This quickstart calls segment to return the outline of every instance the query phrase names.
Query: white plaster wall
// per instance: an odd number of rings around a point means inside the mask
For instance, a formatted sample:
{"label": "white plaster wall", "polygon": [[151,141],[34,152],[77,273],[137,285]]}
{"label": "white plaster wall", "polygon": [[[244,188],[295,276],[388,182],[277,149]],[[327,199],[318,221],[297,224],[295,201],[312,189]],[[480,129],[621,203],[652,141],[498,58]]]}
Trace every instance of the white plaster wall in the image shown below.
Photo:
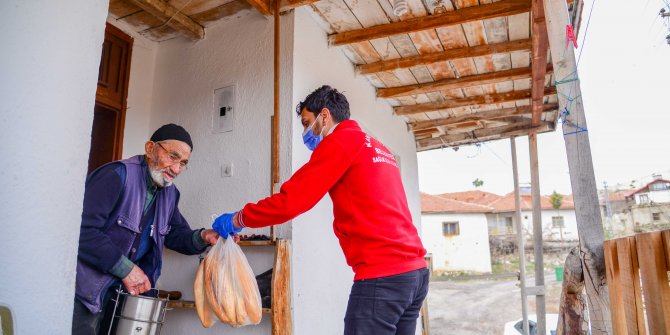
{"label": "white plaster wall", "polygon": [[[166,123],[172,122],[182,125],[190,132],[195,147],[187,170],[175,182],[181,193],[180,209],[193,228],[211,227],[211,215],[238,210],[245,204],[269,196],[270,190],[271,116],[273,112],[273,21],[255,12],[208,28],[205,39],[194,43],[181,38],[160,43],[157,51],[150,131]],[[269,315],[265,314],[260,326],[235,329],[220,323],[209,329],[202,328],[194,310],[173,310],[168,313],[167,323],[163,330],[165,334],[270,334]],[[164,268],[158,284],[160,288],[183,291],[184,299],[193,299],[193,280],[198,263],[198,257],[184,256],[167,250],[164,255]],[[286,135],[290,130],[291,94],[292,14],[282,16],[282,52],[281,133]],[[213,90],[237,83],[237,104],[233,119],[234,131],[223,133],[212,133]],[[272,268],[273,252],[269,247],[244,248],[255,274]],[[283,135],[281,156],[284,178],[290,173],[290,136]],[[232,177],[222,177],[221,164],[230,162],[234,165]],[[290,228],[285,224],[278,229],[280,236],[290,237]],[[268,233],[268,229],[253,232]]]}
{"label": "white plaster wall", "polygon": [[127,158],[135,155],[144,153],[144,143],[148,140],[155,129],[150,129],[150,121],[153,93],[155,65],[158,43],[152,41],[137,33],[134,28],[122,21],[119,21],[108,15],[107,22],[120,29],[133,38],[132,52],[131,56],[130,73],[124,133],[122,157]]}
{"label": "white plaster wall", "polygon": [[[575,213],[573,209],[563,209],[559,210],[545,209],[541,213],[543,231],[542,229],[543,240],[560,240],[561,232],[561,228],[554,228],[552,222],[552,216],[563,216],[565,228],[563,228],[563,240],[572,241],[578,240],[578,233]],[[522,211],[521,215],[524,228],[528,239],[531,240],[533,231],[532,211]]]}
{"label": "white plaster wall", "polygon": [[656,203],[666,203],[670,202],[670,191],[665,190],[663,191],[651,191],[647,194],[649,194],[649,200]]}
{"label": "white plaster wall", "polygon": [[[481,213],[463,214],[453,214],[444,213],[440,214],[422,214],[422,234],[424,241],[424,245],[433,258],[433,270],[454,271],[470,271],[483,273],[491,272],[491,260],[488,239],[488,229],[486,215]],[[460,235],[446,238],[443,234],[443,222],[455,222],[459,222]]]}
{"label": "white plaster wall", "polygon": [[76,260],[85,176],[87,167],[97,79],[108,1],[74,0],[69,2],[65,11],[61,2],[47,1],[21,1],[9,0],[0,2],[0,39],[3,51],[0,55],[0,153],[4,167],[0,171],[0,183],[4,186],[0,196],[0,211],[3,217],[0,221],[0,305],[8,305],[14,313],[15,334],[71,334],[71,326],[75,279]]}
{"label": "white plaster wall", "polygon": [[[317,24],[309,8],[298,8],[295,12],[295,30],[293,96],[293,108],[311,92],[326,83],[344,92],[350,104],[353,119],[357,121],[373,136],[385,144],[391,151],[400,156],[401,171],[408,200],[415,224],[420,227],[420,214],[417,167],[414,139],[401,119],[392,115],[390,106],[384,101],[375,99],[375,91],[365,78],[354,74],[353,66],[339,49],[327,47],[327,35]],[[295,334],[342,334],[344,325],[343,321],[354,273],[346,264],[343,254],[332,229],[332,202],[327,195],[312,210],[293,220],[293,295]],[[293,169],[297,170],[308,160],[311,153],[302,143],[302,127],[297,116],[293,113]]]}

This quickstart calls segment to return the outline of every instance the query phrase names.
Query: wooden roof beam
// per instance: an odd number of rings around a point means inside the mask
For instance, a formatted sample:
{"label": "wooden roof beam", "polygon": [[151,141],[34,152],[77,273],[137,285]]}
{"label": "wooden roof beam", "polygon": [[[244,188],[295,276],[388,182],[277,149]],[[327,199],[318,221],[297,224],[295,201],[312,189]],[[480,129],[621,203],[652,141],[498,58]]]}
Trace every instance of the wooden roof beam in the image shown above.
{"label": "wooden roof beam", "polygon": [[[523,115],[530,115],[530,106],[507,108],[485,111],[446,118],[414,122],[409,124],[410,130],[415,131],[443,126],[447,126],[472,121],[482,121],[495,120],[500,118]],[[544,104],[544,111],[546,112],[556,110],[558,109],[558,104]]]}
{"label": "wooden roof beam", "polygon": [[530,39],[518,40],[492,44],[487,44],[469,47],[449,49],[442,52],[432,53],[388,60],[367,64],[361,64],[356,66],[356,70],[358,74],[369,74],[405,68],[409,68],[420,65],[425,65],[443,61],[447,61],[464,58],[484,56],[515,51],[531,50],[532,42]]}
{"label": "wooden roof beam", "polygon": [[444,135],[437,137],[416,140],[417,146],[417,151],[423,151],[437,148],[450,147],[473,143],[478,143],[515,136],[519,136],[526,135],[531,132],[544,132],[554,130],[554,123],[548,122],[541,122],[539,126],[532,126],[530,121],[525,123],[508,125],[497,127],[477,129],[472,131],[461,133]]}
{"label": "wooden roof beam", "polygon": [[[500,71],[474,75],[457,78],[442,79],[437,81],[403,86],[377,89],[377,97],[382,98],[393,98],[403,96],[413,95],[438,91],[469,87],[515,80],[520,79],[530,78],[532,74],[532,70],[529,66],[528,68],[518,68]],[[553,67],[550,65],[546,71],[551,73]]]}
{"label": "wooden roof beam", "polygon": [[523,13],[528,12],[531,8],[531,0],[503,0],[494,3],[464,8],[454,11],[449,11],[442,14],[417,17],[402,21],[334,34],[329,36],[329,44],[337,46],[367,41],[379,38],[437,28],[447,26],[457,25],[469,22]]}
{"label": "wooden roof beam", "polygon": [[531,92],[531,102],[532,124],[536,126],[539,124],[541,118],[544,96],[544,87],[547,64],[548,46],[549,48],[547,30],[545,21],[543,0],[532,0],[531,18],[532,22],[531,27],[532,31],[531,35],[532,43],[532,56],[531,65],[532,69]]}
{"label": "wooden roof beam", "polygon": [[295,8],[311,4],[316,2],[319,0],[280,0],[280,13],[282,13],[290,10]]}
{"label": "wooden roof beam", "polygon": [[129,0],[134,4],[165,23],[167,25],[194,40],[204,39],[205,33],[204,27],[178,10],[178,9],[161,0]]}
{"label": "wooden roof beam", "polygon": [[245,0],[260,13],[265,16],[268,16],[273,14],[273,7],[274,1],[270,0]]}
{"label": "wooden roof beam", "polygon": [[[426,112],[429,112],[453,108],[471,106],[486,105],[523,100],[528,100],[531,96],[531,90],[524,90],[522,91],[516,91],[505,93],[499,93],[476,96],[457,99],[450,99],[445,101],[433,102],[421,104],[400,106],[394,107],[394,113],[397,115],[408,115]],[[556,94],[556,86],[545,88],[544,95],[551,95]]]}

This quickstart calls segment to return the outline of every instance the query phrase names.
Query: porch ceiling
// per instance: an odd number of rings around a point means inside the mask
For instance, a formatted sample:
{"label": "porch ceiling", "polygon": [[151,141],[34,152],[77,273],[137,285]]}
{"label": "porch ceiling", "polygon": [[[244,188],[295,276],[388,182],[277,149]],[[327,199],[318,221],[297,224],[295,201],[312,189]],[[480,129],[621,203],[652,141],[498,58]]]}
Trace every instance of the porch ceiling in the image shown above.
{"label": "porch ceiling", "polygon": [[[395,114],[404,119],[415,136],[418,151],[468,144],[537,132],[554,131],[559,114],[551,62],[541,0],[406,0],[408,11],[399,17],[393,13],[393,0],[281,0],[281,12],[304,4],[313,10],[328,34],[329,43],[341,49],[355,66],[358,74],[366,77],[377,90],[377,97],[385,99],[393,106]],[[110,15],[133,26],[143,35],[155,41],[162,41],[182,35],[194,39],[204,38],[205,27],[246,10],[257,10],[266,16],[272,13],[272,0],[110,0]],[[579,29],[582,0],[567,0],[576,34]]]}

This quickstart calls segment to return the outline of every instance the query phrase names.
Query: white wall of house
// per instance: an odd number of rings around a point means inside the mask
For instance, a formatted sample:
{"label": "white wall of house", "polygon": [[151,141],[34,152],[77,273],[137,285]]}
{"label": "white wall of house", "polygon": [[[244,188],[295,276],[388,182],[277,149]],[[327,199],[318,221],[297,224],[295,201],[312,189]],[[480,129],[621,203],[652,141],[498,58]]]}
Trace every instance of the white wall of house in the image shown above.
{"label": "white wall of house", "polygon": [[[563,240],[570,241],[578,240],[578,233],[575,213],[573,209],[563,209],[559,210],[549,209],[542,209],[542,216],[543,238],[546,240],[561,240],[561,230],[563,235]],[[526,234],[532,234],[533,230],[532,211],[522,211],[521,215]],[[553,227],[552,218],[555,216],[562,216],[564,221],[564,228]]]}
{"label": "white wall of house", "polygon": [[[189,163],[189,169],[175,181],[181,193],[180,208],[192,228],[211,227],[211,215],[238,210],[247,202],[261,199],[270,195],[271,119],[273,112],[273,21],[254,12],[247,15],[207,28],[205,40],[193,42],[180,38],[161,43],[157,51],[149,133],[164,123],[174,122],[183,126],[191,133],[194,144],[194,150]],[[235,329],[220,323],[207,330],[202,327],[194,310],[173,310],[168,313],[167,323],[163,330],[164,334],[208,334],[225,332],[229,334],[268,334],[270,330],[269,315],[265,314],[260,326]],[[193,299],[193,280],[199,258],[184,256],[167,250],[164,255],[164,267],[158,284],[160,288],[182,291],[185,299]],[[282,59],[281,130],[283,134],[290,133],[292,110],[291,78],[292,32],[292,15],[282,16]],[[232,132],[212,133],[212,117],[215,89],[237,84],[237,105],[233,113],[233,128]],[[245,247],[245,251],[255,273],[260,273],[272,267],[273,251],[268,247]],[[290,137],[282,136],[281,158],[284,178],[290,174]],[[222,177],[221,165],[233,163],[233,177]],[[278,229],[281,236],[290,237],[290,229]],[[252,233],[269,233],[269,229],[261,229]]]}
{"label": "white wall of house", "polygon": [[8,307],[12,310],[16,334],[70,334],[71,328],[77,250],[85,176],[87,167],[97,79],[108,1],[72,0],[65,11],[61,2],[49,1],[21,1],[9,0],[0,2],[0,39],[3,51],[0,55],[0,100],[0,150],[4,167],[0,172],[0,181],[4,187],[0,195],[0,211],[3,217],[0,221],[0,270],[0,305]]}
{"label": "white wall of house", "polygon": [[[432,256],[434,271],[469,271],[482,273],[491,272],[491,262],[486,214],[480,213],[449,213],[431,214],[423,213],[422,218],[422,235],[425,247]],[[443,222],[459,222],[459,234],[454,236],[443,236]]]}
{"label": "white wall of house", "polygon": [[[294,50],[293,107],[315,89],[324,84],[328,84],[344,92],[350,104],[353,119],[359,122],[373,136],[380,140],[394,153],[401,156],[401,172],[414,222],[418,226],[420,222],[420,214],[417,165],[414,140],[401,119],[392,115],[390,105],[375,98],[375,91],[363,76],[355,76],[352,64],[339,49],[328,47],[325,33],[318,25],[308,7],[295,10],[295,46]],[[343,330],[343,321],[353,277],[353,273],[346,263],[332,228],[332,203],[327,195],[312,210],[293,220],[293,295],[295,334],[341,334]],[[310,153],[302,143],[302,127],[297,116],[293,113],[293,169],[297,170],[308,160]]]}
{"label": "white wall of house", "polygon": [[[666,203],[670,202],[670,190],[663,190],[661,191],[652,191],[641,193],[635,194],[636,204],[647,204],[651,202],[658,203]],[[646,197],[646,200],[641,198]]]}
{"label": "white wall of house", "polygon": [[151,129],[150,122],[152,107],[155,67],[158,44],[137,33],[134,28],[122,21],[118,21],[108,15],[107,22],[120,29],[133,38],[128,89],[127,106],[125,122],[122,157],[125,158],[144,153],[144,143],[148,140],[155,129]]}

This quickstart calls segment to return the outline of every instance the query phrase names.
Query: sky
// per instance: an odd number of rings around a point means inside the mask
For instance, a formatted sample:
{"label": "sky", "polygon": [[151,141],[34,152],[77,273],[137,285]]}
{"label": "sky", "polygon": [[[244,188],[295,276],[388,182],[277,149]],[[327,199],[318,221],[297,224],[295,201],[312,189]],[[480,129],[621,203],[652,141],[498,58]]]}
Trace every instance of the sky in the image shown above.
{"label": "sky", "polygon": [[[667,0],[584,0],[585,4],[575,57],[581,56],[578,68],[592,154],[596,181],[600,189],[606,181],[609,190],[628,188],[634,180],[636,187],[642,187],[656,172],[670,179],[670,72],[670,47],[665,38],[670,32],[658,14],[663,6],[669,11]],[[418,153],[419,188],[423,192],[434,194],[475,189],[472,183],[477,177],[485,183],[478,189],[503,195],[513,191],[513,179],[510,139],[483,143],[479,146],[465,146],[456,151],[452,149],[439,149]],[[540,190],[543,195],[556,191],[563,194],[571,194],[570,177],[562,131],[560,127],[554,132],[538,135]],[[530,172],[528,142],[525,136],[516,139],[520,183],[530,183]]]}

